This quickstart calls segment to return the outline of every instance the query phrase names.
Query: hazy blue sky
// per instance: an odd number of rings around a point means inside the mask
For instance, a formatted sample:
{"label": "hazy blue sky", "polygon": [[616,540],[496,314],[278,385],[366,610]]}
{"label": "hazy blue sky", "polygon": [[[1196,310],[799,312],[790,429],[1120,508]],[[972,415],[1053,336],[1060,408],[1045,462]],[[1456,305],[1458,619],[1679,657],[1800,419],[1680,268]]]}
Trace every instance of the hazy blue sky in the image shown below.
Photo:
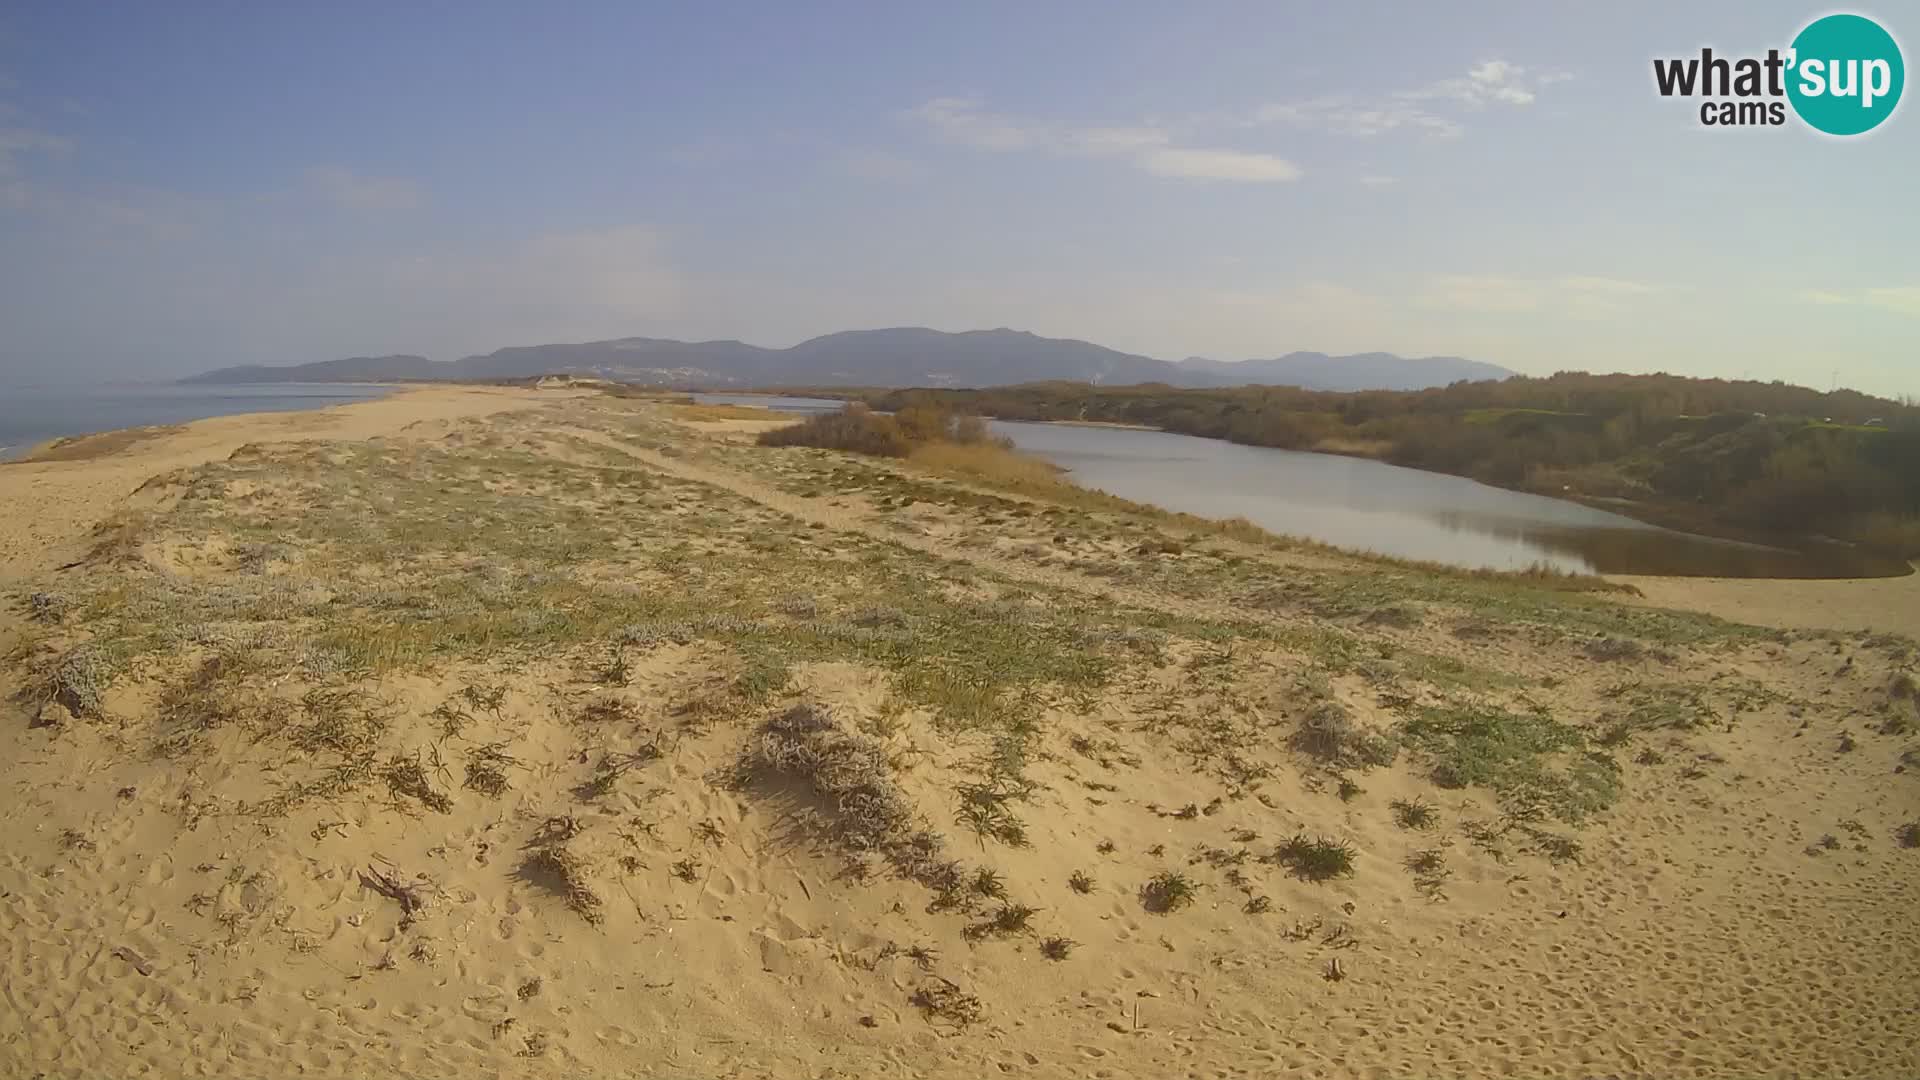
{"label": "hazy blue sky", "polygon": [[[1886,393],[1920,393],[1920,114],[1912,101],[1872,136],[1841,142],[1799,128],[1702,129],[1694,105],[1653,93],[1650,60],[1715,49],[1763,54],[1827,8],[1768,0],[1676,4],[976,3],[556,4],[7,4],[0,7],[0,374],[171,375],[234,362],[286,363],[365,353],[417,352],[443,359],[505,345],[624,336],[730,337],[779,346],[836,329],[896,325],[1023,328],[1163,356],[1249,357],[1301,349],[1463,354],[1533,373],[1580,368],[1843,382]],[[1904,3],[1857,9],[1881,17],[1916,60],[1920,10]]]}

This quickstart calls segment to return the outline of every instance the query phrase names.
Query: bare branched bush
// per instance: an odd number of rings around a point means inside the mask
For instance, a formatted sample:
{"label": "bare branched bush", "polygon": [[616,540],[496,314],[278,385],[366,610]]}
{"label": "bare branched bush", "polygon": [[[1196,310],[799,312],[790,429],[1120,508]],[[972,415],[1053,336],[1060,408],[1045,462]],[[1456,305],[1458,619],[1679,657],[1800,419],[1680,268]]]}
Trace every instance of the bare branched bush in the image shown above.
{"label": "bare branched bush", "polygon": [[531,849],[523,865],[523,873],[534,878],[548,877],[553,888],[564,896],[569,907],[590,923],[599,924],[605,920],[604,902],[592,885],[589,863],[563,839],[538,844]]}
{"label": "bare branched bush", "polygon": [[1369,766],[1390,764],[1398,750],[1390,739],[1355,724],[1348,709],[1331,699],[1317,703],[1301,721],[1292,739],[1295,748],[1327,764],[1347,766]]}
{"label": "bare branched bush", "polygon": [[1592,659],[1605,662],[1634,661],[1642,659],[1647,652],[1638,641],[1627,638],[1603,637],[1589,643],[1585,648],[1586,655]]}
{"label": "bare branched bush", "polygon": [[925,1012],[929,1020],[942,1020],[957,1027],[965,1027],[979,1021],[984,1015],[983,1005],[976,995],[962,991],[959,986],[946,979],[936,977],[935,981],[919,988],[911,998],[912,1003]]}
{"label": "bare branched bush", "polygon": [[760,445],[769,447],[804,446],[843,450],[883,457],[905,457],[911,450],[914,442],[893,417],[877,415],[862,405],[850,405],[838,412],[818,414],[801,423],[764,432],[757,438]]}
{"label": "bare branched bush", "polygon": [[417,756],[396,755],[389,760],[383,775],[391,793],[396,799],[408,797],[437,812],[446,813],[452,809],[452,800],[435,786],[427,768]]}
{"label": "bare branched bush", "polygon": [[77,717],[101,718],[104,710],[103,698],[116,673],[110,658],[104,651],[90,644],[82,644],[62,655],[42,672],[39,679],[41,700],[55,702]]}
{"label": "bare branched bush", "polygon": [[29,616],[33,621],[43,623],[57,623],[63,621],[71,607],[69,600],[64,595],[48,592],[35,592],[30,595],[28,603]]}
{"label": "bare branched bush", "polygon": [[745,748],[735,770],[735,782],[742,787],[777,776],[801,781],[832,808],[825,822],[831,840],[858,853],[874,852],[883,855],[903,874],[938,890],[957,886],[961,870],[939,858],[945,841],[937,834],[917,826],[917,810],[895,781],[886,750],[877,740],[842,729],[822,706],[801,703],[765,723]]}

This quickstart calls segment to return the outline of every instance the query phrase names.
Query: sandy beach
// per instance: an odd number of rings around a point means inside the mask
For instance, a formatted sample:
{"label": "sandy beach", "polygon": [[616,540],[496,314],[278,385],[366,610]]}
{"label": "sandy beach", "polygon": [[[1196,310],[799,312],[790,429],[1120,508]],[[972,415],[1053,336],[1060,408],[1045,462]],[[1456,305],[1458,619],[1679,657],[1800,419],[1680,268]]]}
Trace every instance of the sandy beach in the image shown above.
{"label": "sandy beach", "polygon": [[1920,578],[1820,582],[1631,578],[1641,597],[1423,571],[1210,532],[1061,493],[1051,499],[906,463],[752,445],[760,421],[694,422],[664,403],[567,392],[447,386],[314,412],[216,418],[0,467],[1,930],[0,1072],[10,1076],[1307,1077],[1894,1077],[1920,1075],[1920,689]]}
{"label": "sandy beach", "polygon": [[360,440],[398,433],[414,425],[431,425],[531,405],[525,393],[486,387],[431,388],[405,387],[382,399],[309,411],[236,415],[207,419],[169,429],[144,429],[61,440],[61,449],[35,448],[20,460],[0,465],[0,504],[7,508],[8,523],[0,532],[0,576],[26,576],[53,566],[65,548],[126,504],[140,483],[153,476],[223,458],[250,441],[314,439]]}
{"label": "sandy beach", "polygon": [[1684,608],[1778,628],[1884,631],[1920,638],[1920,573],[1893,578],[1805,580],[1702,578],[1670,578],[1618,575],[1613,579],[1640,589],[1649,605]]}

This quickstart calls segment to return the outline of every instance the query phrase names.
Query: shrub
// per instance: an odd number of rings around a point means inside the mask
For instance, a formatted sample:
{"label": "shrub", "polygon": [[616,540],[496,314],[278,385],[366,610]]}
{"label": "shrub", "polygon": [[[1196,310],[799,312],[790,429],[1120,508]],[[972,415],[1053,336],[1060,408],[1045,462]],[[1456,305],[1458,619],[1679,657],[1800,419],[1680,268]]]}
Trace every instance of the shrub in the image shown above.
{"label": "shrub", "polygon": [[836,838],[857,851],[884,849],[908,831],[914,819],[914,808],[895,782],[884,748],[875,741],[841,730],[822,707],[801,703],[767,722],[742,756],[739,779],[749,781],[765,774],[783,774],[803,781],[837,810]]}
{"label": "shrub", "polygon": [[100,718],[104,712],[103,696],[117,674],[113,659],[106,651],[89,643],[80,645],[63,655],[41,675],[41,699],[59,703],[76,717]]}
{"label": "shrub", "polygon": [[1302,720],[1292,738],[1293,747],[1329,764],[1360,767],[1390,764],[1398,749],[1391,740],[1355,724],[1346,708],[1334,700],[1323,700],[1316,704]]}
{"label": "shrub", "polygon": [[1416,888],[1430,899],[1441,899],[1441,892],[1450,873],[1446,866],[1444,852],[1439,849],[1426,849],[1414,853],[1407,858],[1405,865],[1413,875]]}
{"label": "shrub", "polygon": [[893,415],[893,420],[903,436],[914,443],[946,440],[951,429],[952,414],[942,407],[925,404],[916,404],[903,407]]}
{"label": "shrub", "polygon": [[1141,888],[1140,895],[1143,906],[1149,911],[1156,914],[1167,914],[1193,904],[1197,894],[1197,886],[1191,879],[1176,871],[1163,871],[1152,878]]}
{"label": "shrub", "polygon": [[962,991],[955,983],[939,977],[936,982],[922,987],[915,992],[910,1000],[917,1007],[923,1010],[930,1021],[938,1019],[963,1028],[979,1021],[984,1014],[984,1008],[978,996]]}
{"label": "shrub", "polygon": [[906,457],[915,441],[905,432],[895,418],[877,415],[862,405],[852,404],[838,412],[818,414],[798,424],[766,431],[758,437],[759,445],[772,447],[805,446],[848,451],[882,457]]}
{"label": "shrub", "polygon": [[744,787],[764,778],[779,776],[803,782],[832,809],[830,814],[817,815],[829,837],[856,853],[876,852],[885,856],[900,874],[945,894],[957,892],[963,885],[959,864],[940,859],[946,841],[938,833],[919,827],[916,809],[896,781],[884,746],[875,740],[841,729],[821,706],[801,703],[765,723],[743,752],[734,770],[734,784]]}
{"label": "shrub", "polygon": [[69,600],[63,595],[47,592],[33,592],[29,598],[29,616],[34,622],[57,623],[64,619],[71,607]]}
{"label": "shrub", "polygon": [[1588,643],[1585,647],[1585,653],[1590,658],[1602,662],[1635,661],[1642,659],[1646,653],[1645,648],[1637,641],[1627,638],[1603,637]]}
{"label": "shrub", "polygon": [[1039,910],[1031,906],[1003,900],[997,910],[983,919],[963,928],[962,936],[971,942],[990,937],[1007,937],[1031,932],[1031,919]]}
{"label": "shrub", "polygon": [[592,925],[604,922],[604,902],[592,885],[589,863],[568,845],[567,840],[549,828],[544,842],[537,841],[530,850],[523,865],[523,875],[542,881],[565,898],[570,908]]}
{"label": "shrub", "polygon": [[797,424],[764,432],[757,441],[764,446],[807,446],[848,451],[883,457],[905,457],[917,447],[955,445],[982,449],[1007,449],[1011,444],[991,437],[984,421],[975,416],[958,416],[944,406],[922,402],[907,404],[890,416],[873,413],[865,404],[851,403],[838,412],[818,414]]}
{"label": "shrub", "polygon": [[1298,834],[1280,846],[1275,852],[1274,860],[1286,866],[1297,876],[1308,881],[1321,882],[1352,875],[1355,850],[1346,842],[1323,837],[1310,839],[1304,834]]}
{"label": "shrub", "polygon": [[971,885],[973,891],[981,896],[1004,901],[1007,895],[1004,881],[998,873],[988,868],[982,867],[976,873]]}
{"label": "shrub", "polygon": [[1053,936],[1043,940],[1040,946],[1041,953],[1046,959],[1057,962],[1066,960],[1073,949],[1077,946],[1077,942],[1065,937]]}
{"label": "shrub", "polygon": [[1435,807],[1416,798],[1415,800],[1394,800],[1389,804],[1397,825],[1402,828],[1422,830],[1429,829],[1438,824],[1438,812]]}
{"label": "shrub", "polygon": [[975,445],[988,443],[992,440],[985,421],[978,416],[967,415],[956,418],[953,423],[950,437],[953,442],[963,445]]}

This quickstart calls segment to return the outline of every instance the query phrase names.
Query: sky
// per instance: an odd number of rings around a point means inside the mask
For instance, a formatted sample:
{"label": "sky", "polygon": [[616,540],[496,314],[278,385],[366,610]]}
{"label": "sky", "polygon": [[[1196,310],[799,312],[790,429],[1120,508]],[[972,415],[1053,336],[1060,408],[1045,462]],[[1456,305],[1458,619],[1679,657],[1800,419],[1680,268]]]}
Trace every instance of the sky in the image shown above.
{"label": "sky", "polygon": [[[1158,356],[1239,359],[1303,350],[1471,356],[1533,375],[1575,369],[1757,378],[1920,395],[1920,104],[1909,102],[1875,133],[1843,141],[1799,127],[1703,128],[1694,103],[1657,96],[1653,58],[1766,52],[1828,9],[1766,0],[1685,3],[997,3],[432,4],[20,3],[0,4],[0,377],[168,378],[218,366],[405,352],[446,359],[512,345],[636,336],[739,339],[779,347],[840,329],[911,325],[957,330],[1006,326]],[[1916,54],[1920,9],[1888,3],[1874,14]]]}

